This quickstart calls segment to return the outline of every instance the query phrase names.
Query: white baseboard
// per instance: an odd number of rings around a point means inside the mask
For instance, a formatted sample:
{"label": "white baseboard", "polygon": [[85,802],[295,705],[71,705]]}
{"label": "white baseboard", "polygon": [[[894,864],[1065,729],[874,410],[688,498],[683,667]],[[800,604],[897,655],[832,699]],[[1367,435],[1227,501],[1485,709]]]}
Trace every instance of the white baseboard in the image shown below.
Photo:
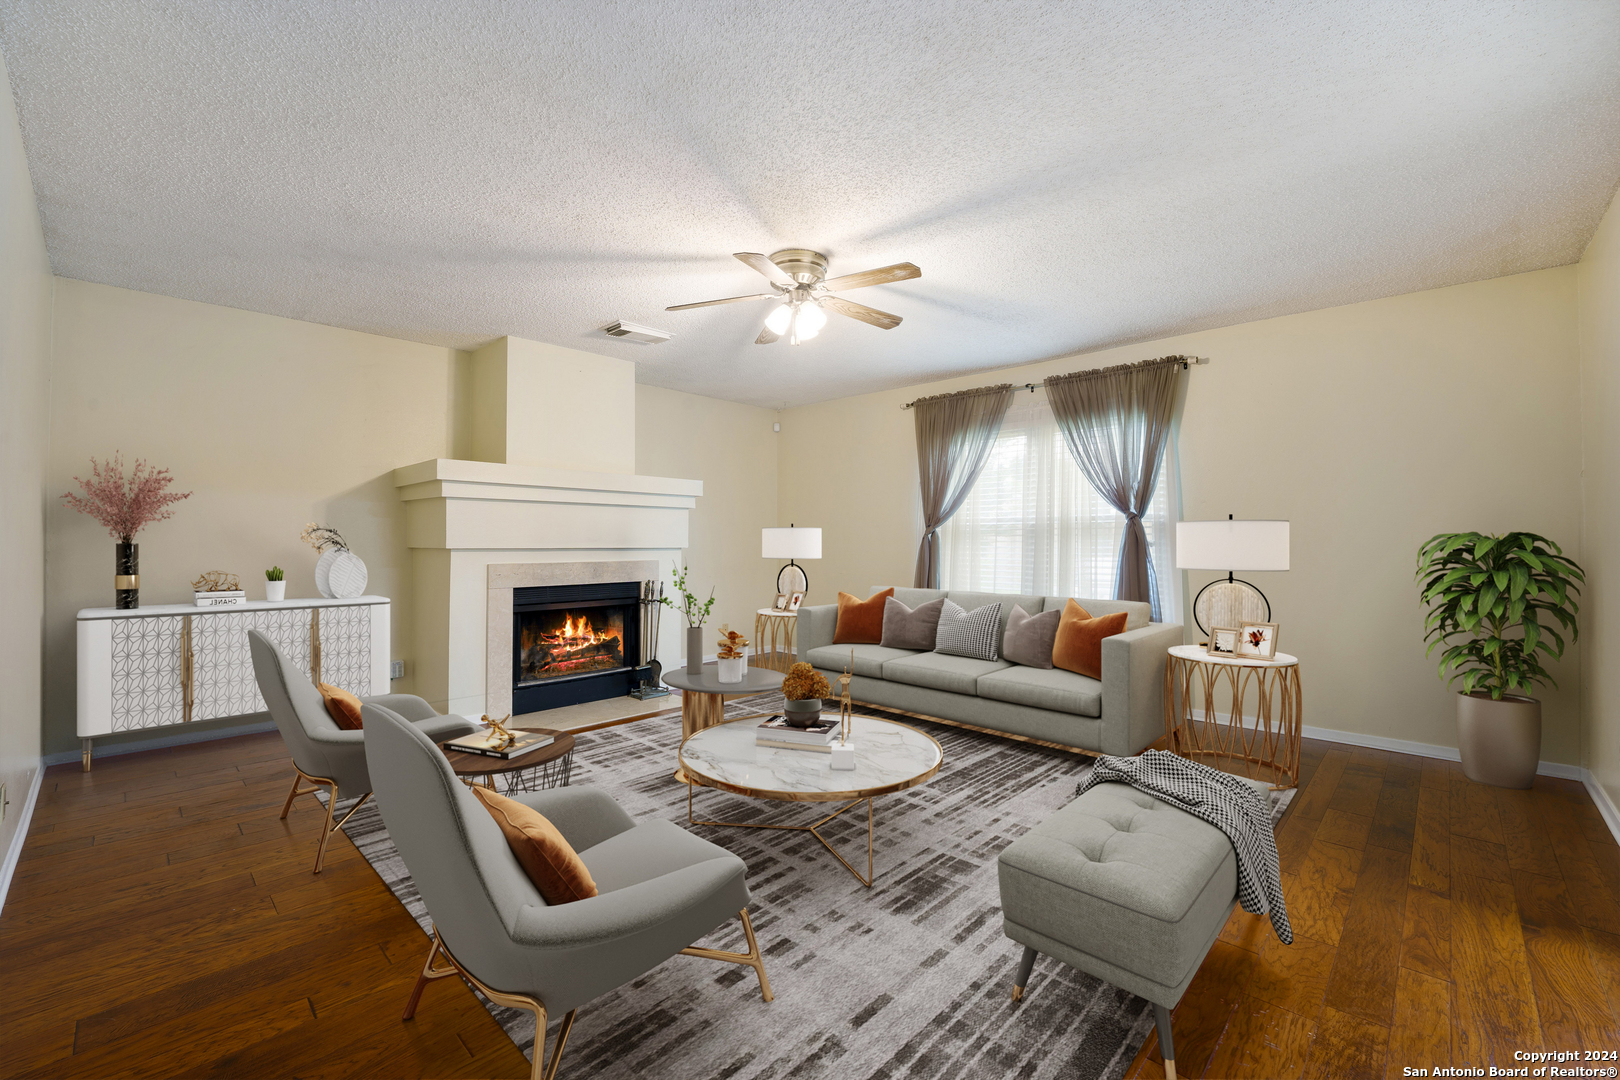
{"label": "white baseboard", "polygon": [[[136,741],[94,745],[93,760],[118,755],[260,733],[275,730],[276,726],[272,720],[252,724],[208,729],[193,729],[170,735]],[[42,761],[46,767],[81,760],[81,750],[68,750],[47,755]]]}
{"label": "white baseboard", "polygon": [[43,759],[34,769],[27,796],[18,810],[19,817],[3,862],[0,866],[0,911],[4,902],[30,828],[32,813],[41,789],[45,767]]}
{"label": "white baseboard", "polygon": [[1583,779],[1585,786],[1612,834],[1620,843],[1620,812],[1606,790],[1588,770]]}

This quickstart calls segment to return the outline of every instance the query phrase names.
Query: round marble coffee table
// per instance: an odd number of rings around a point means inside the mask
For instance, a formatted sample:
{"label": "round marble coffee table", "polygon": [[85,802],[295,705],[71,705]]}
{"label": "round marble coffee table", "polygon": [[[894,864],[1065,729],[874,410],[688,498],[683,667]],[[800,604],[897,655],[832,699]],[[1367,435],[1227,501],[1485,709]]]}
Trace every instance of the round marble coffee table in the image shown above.
{"label": "round marble coffee table", "polygon": [[[808,750],[782,749],[755,745],[758,719],[739,720],[698,731],[685,738],[680,749],[681,770],[688,779],[688,815],[690,824],[733,826],[810,832],[862,883],[870,888],[875,878],[873,862],[874,798],[923,784],[939,771],[944,757],[936,740],[913,727],[858,714],[851,719],[850,741],[856,746],[854,771],[832,771],[830,755]],[[692,788],[700,785],[759,799],[792,802],[846,802],[844,806],[808,825],[777,825],[695,819],[692,810]],[[868,809],[868,872],[864,877],[816,830],[864,800]]]}

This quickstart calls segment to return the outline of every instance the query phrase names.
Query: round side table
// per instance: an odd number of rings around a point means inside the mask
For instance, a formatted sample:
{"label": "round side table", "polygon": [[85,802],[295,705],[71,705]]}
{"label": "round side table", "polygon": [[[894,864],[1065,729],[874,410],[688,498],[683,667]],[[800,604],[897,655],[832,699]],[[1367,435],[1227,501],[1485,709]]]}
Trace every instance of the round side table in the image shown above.
{"label": "round side table", "polygon": [[477,785],[495,791],[495,776],[504,777],[506,791],[534,791],[543,788],[567,786],[570,778],[575,742],[574,736],[566,732],[541,728],[516,728],[520,730],[554,735],[554,743],[511,760],[441,747],[456,776],[471,786]]}
{"label": "round side table", "polygon": [[[784,679],[781,672],[750,666],[746,670],[743,681],[736,683],[721,683],[718,678],[718,665],[712,662],[703,665],[701,675],[688,675],[683,666],[666,669],[661,676],[663,682],[681,691],[683,741],[699,731],[724,723],[724,695],[743,696],[779,689]],[[687,782],[684,772],[678,768],[674,777],[681,782]]]}
{"label": "round side table", "polygon": [[1298,657],[1280,653],[1271,661],[1209,655],[1202,646],[1180,645],[1168,649],[1164,689],[1164,716],[1168,750],[1190,759],[1214,758],[1241,763],[1249,778],[1268,781],[1275,788],[1296,787],[1301,746],[1302,696]]}
{"label": "round side table", "polygon": [[757,609],[754,645],[755,652],[750,662],[776,670],[783,670],[790,666],[795,657],[797,613],[773,608]]}

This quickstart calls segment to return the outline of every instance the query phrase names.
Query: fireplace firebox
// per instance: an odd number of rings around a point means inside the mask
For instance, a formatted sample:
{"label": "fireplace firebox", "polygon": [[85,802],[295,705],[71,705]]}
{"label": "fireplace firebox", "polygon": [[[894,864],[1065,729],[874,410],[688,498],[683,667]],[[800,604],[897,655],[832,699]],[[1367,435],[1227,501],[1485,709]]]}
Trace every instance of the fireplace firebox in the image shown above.
{"label": "fireplace firebox", "polygon": [[572,704],[628,695],[635,682],[641,656],[640,625],[641,582],[610,583],[519,588],[513,591],[513,714],[518,715]]}

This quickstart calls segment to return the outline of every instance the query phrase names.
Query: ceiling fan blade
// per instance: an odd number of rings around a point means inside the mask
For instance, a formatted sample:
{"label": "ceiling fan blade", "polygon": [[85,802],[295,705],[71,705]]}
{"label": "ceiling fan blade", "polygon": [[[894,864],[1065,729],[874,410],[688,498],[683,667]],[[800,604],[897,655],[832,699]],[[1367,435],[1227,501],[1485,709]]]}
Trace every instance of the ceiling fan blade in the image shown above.
{"label": "ceiling fan blade", "polygon": [[902,317],[834,296],[823,296],[818,298],[822,306],[833,311],[883,329],[893,329],[903,321]]}
{"label": "ceiling fan blade", "polygon": [[764,327],[755,341],[756,344],[768,344],[773,343],[779,340],[780,336],[774,332],[768,327]]}
{"label": "ceiling fan blade", "polygon": [[774,282],[790,285],[795,284],[794,280],[772,262],[767,256],[758,253],[744,252],[734,253],[734,257],[741,261]]}
{"label": "ceiling fan blade", "polygon": [[772,293],[770,294],[757,294],[720,299],[710,301],[671,306],[666,308],[667,311],[683,310],[736,302],[776,297],[781,294]]}
{"label": "ceiling fan blade", "polygon": [[825,280],[821,284],[829,290],[844,290],[917,278],[921,276],[920,268],[908,261],[879,268]]}

